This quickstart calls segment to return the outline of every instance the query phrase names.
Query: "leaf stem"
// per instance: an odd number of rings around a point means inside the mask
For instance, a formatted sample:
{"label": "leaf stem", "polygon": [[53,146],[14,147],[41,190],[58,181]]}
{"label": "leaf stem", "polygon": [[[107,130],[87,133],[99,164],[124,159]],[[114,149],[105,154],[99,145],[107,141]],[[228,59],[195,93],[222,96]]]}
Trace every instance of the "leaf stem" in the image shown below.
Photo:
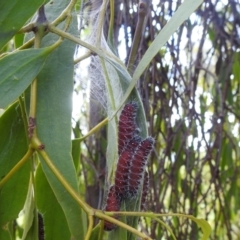
{"label": "leaf stem", "polygon": [[[71,15],[72,8],[73,8],[77,1],[78,0],[71,0],[69,4],[63,11],[60,15],[60,16],[55,19],[51,24],[55,26],[56,26],[63,21],[69,16],[67,15]],[[34,45],[35,37],[34,37],[32,38],[20,47],[19,46],[18,50],[21,50],[29,48]],[[23,32],[25,27],[27,30],[29,29],[31,25],[30,24],[26,26],[19,30],[19,33]],[[46,31],[44,35],[47,33]]]}
{"label": "leaf stem", "polygon": [[31,117],[35,119],[36,117],[36,113],[37,97],[37,79],[36,79],[32,82],[31,87],[30,103],[30,114],[29,112],[30,117]]}
{"label": "leaf stem", "polygon": [[72,36],[72,35],[57,28],[51,24],[49,24],[48,29],[49,27],[49,31],[54,33],[60,36],[78,44],[86,48],[95,53],[100,57],[102,57],[108,61],[110,62],[114,62],[118,65],[124,66],[120,59],[118,58],[113,54],[102,49],[96,47],[76,37]]}
{"label": "leaf stem", "polygon": [[89,219],[88,225],[88,229],[84,240],[89,240],[92,232],[93,226],[93,216],[92,215],[88,215],[88,221]]}
{"label": "leaf stem", "polygon": [[177,240],[171,228],[165,223],[161,220],[157,218],[154,218],[154,220],[158,222],[160,224],[164,226],[170,233],[174,240]]}
{"label": "leaf stem", "polygon": [[86,138],[90,136],[96,132],[101,128],[108,123],[108,118],[106,118],[102,121],[88,132],[86,135],[80,138],[76,138],[73,140],[81,142],[86,139]]}
{"label": "leaf stem", "polygon": [[68,15],[71,15],[71,12],[77,1],[78,0],[71,0],[69,4],[63,11],[51,24],[55,26],[56,26],[67,18]]}
{"label": "leaf stem", "polygon": [[28,135],[28,126],[27,115],[25,106],[24,102],[25,104],[25,99],[23,102],[23,97],[21,96],[18,98],[21,111],[21,115],[23,122],[26,135],[26,139],[29,144],[29,138],[27,137]]}
{"label": "leaf stem", "polygon": [[30,23],[20,29],[17,34],[19,34],[33,31],[34,25],[34,23]]}
{"label": "leaf stem", "polygon": [[99,49],[101,46],[102,40],[101,42],[103,31],[103,26],[105,18],[106,8],[107,8],[108,0],[103,0],[102,3],[99,16],[98,21],[96,39],[96,45]]}
{"label": "leaf stem", "polygon": [[34,151],[32,148],[29,148],[27,152],[23,157],[10,171],[0,182],[0,189],[6,184],[8,180],[10,180],[13,175],[25,164],[32,155]]}
{"label": "leaf stem", "polygon": [[[113,212],[104,212],[100,210],[96,210],[93,215],[101,219],[106,220],[116,225],[121,227],[138,236],[143,239],[150,240],[151,240],[151,238],[140,232],[136,229],[116,219],[105,214],[108,213],[110,216],[110,213],[114,216]],[[119,213],[116,213],[115,211],[115,215]]]}
{"label": "leaf stem", "polygon": [[77,58],[74,60],[74,64],[76,64],[86,59],[91,56],[92,52],[91,54],[91,51],[87,51],[86,53],[78,58]]}
{"label": "leaf stem", "polygon": [[64,187],[68,192],[71,195],[87,214],[92,214],[92,209],[88,204],[84,202],[81,198],[66,180],[62,175],[57,168],[53,163],[49,157],[46,151],[40,147],[42,144],[40,140],[36,137],[33,137],[31,142],[32,146],[32,148],[36,149],[38,152],[43,158],[45,162],[50,169],[59,181]]}
{"label": "leaf stem", "polygon": [[111,45],[112,49],[114,45],[113,37],[114,38],[113,34],[114,24],[114,9],[115,7],[114,0],[110,0],[110,19],[109,26],[108,37],[108,41]]}
{"label": "leaf stem", "polygon": [[[32,144],[32,148],[37,150],[38,152],[43,158],[45,162],[50,169],[63,186],[66,190],[73,198],[82,208],[88,215],[89,216],[95,216],[102,219],[112,222],[117,225],[123,227],[129,231],[144,239],[148,239],[150,240],[152,238],[149,238],[145,235],[137,230],[119,221],[114,218],[107,215],[102,211],[100,210],[96,210],[91,207],[86,203],[81,198],[61,174],[53,163],[44,149],[39,149],[39,145],[40,147],[42,145],[39,139],[35,137],[33,137],[31,142]],[[114,215],[112,211],[107,214],[111,215]]]}
{"label": "leaf stem", "polygon": [[[47,22],[44,11],[44,6],[41,6],[38,11],[38,17],[36,21],[36,26],[34,48],[40,48],[42,38],[43,38]],[[36,112],[37,98],[37,79],[36,79],[32,82],[31,87],[30,106],[30,117],[34,118],[35,120],[36,116]]]}

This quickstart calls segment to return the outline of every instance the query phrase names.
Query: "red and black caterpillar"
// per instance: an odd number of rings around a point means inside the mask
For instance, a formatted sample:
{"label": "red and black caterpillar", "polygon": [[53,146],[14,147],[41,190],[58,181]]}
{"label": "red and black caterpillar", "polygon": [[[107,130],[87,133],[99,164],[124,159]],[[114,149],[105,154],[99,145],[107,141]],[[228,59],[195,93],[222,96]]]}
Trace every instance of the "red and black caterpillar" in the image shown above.
{"label": "red and black caterpillar", "polygon": [[128,178],[128,193],[130,197],[135,197],[137,194],[141,185],[142,179],[143,181],[144,173],[146,168],[147,162],[148,157],[153,147],[154,142],[154,138],[148,137],[140,142],[140,143],[136,149],[131,161],[129,173]]}
{"label": "red and black caterpillar", "polygon": [[131,165],[132,158],[134,154],[135,150],[139,145],[141,142],[141,138],[137,136],[132,138],[122,151],[120,156],[118,162],[115,175],[115,188],[121,199],[123,199],[127,198],[129,189],[129,177]]}
{"label": "red and black caterpillar", "polygon": [[[109,190],[106,202],[105,211],[119,211],[120,209],[121,201],[119,197],[118,197],[116,193],[115,188],[114,186],[111,186]],[[117,227],[116,226],[116,225],[110,222],[106,221],[104,221],[104,230],[106,231],[110,231]],[[117,216],[114,217],[117,219]]]}
{"label": "red and black caterpillar", "polygon": [[[141,203],[141,209],[143,209],[145,204],[147,194],[149,178],[148,180],[148,174],[146,171],[147,160],[150,153],[153,148],[154,143],[154,139],[150,137],[143,139],[138,135],[139,130],[136,124],[136,115],[138,107],[137,103],[131,102],[125,105],[121,113],[119,118],[118,135],[118,151],[119,157],[115,175],[115,185],[110,187],[106,203],[105,211],[119,211],[121,206],[122,201],[129,198],[136,197],[139,192],[141,186],[143,181],[143,187]],[[109,222],[105,221],[104,226],[104,230],[109,231],[114,229],[116,225]]]}
{"label": "red and black caterpillar", "polygon": [[119,118],[118,133],[118,151],[119,157],[124,148],[134,136],[135,132],[136,132],[137,128],[135,120],[138,107],[137,103],[131,102],[127,104],[126,104],[123,109],[121,113]]}

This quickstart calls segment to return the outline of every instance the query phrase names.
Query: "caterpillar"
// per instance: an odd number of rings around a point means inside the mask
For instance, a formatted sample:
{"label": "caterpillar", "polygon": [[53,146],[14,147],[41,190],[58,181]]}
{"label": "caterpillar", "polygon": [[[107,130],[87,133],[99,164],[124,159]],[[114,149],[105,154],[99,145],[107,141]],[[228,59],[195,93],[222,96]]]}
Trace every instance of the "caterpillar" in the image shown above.
{"label": "caterpillar", "polygon": [[139,190],[140,185],[143,178],[144,170],[145,172],[145,167],[147,163],[147,159],[153,147],[154,142],[154,138],[149,137],[141,141],[141,142],[138,146],[132,159],[129,172],[128,183],[128,192],[130,197],[135,197],[137,194]]}
{"label": "caterpillar", "polygon": [[124,148],[119,158],[116,170],[115,177],[115,188],[117,193],[120,197],[122,200],[126,198],[128,194],[128,182],[129,170],[131,162],[131,160],[134,154],[135,150],[141,142],[141,138],[138,136],[134,136]]}
{"label": "caterpillar", "polygon": [[137,103],[133,102],[130,102],[125,105],[121,113],[119,118],[118,135],[118,153],[119,157],[124,148],[128,143],[134,136],[135,132],[138,131],[137,128],[135,121],[137,111],[138,107]]}
{"label": "caterpillar", "polygon": [[[106,202],[105,211],[118,211],[120,210],[121,202],[120,198],[117,195],[115,190],[115,186],[111,186],[109,190]],[[104,221],[104,230],[106,231],[110,231],[116,228],[117,226],[114,224],[110,222],[106,221]],[[117,216],[114,217],[117,219]]]}

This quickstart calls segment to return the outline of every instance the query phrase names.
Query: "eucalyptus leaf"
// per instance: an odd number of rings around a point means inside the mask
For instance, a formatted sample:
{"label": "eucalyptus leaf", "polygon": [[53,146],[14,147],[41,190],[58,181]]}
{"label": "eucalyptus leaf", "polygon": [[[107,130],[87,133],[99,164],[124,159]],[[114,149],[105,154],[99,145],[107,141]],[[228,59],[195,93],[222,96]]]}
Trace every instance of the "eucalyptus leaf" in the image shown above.
{"label": "eucalyptus leaf", "polygon": [[16,0],[12,1],[0,1],[0,51],[4,46],[19,30],[27,21],[37,10],[44,2],[44,0],[25,0],[23,1],[19,0]]}
{"label": "eucalyptus leaf", "polygon": [[21,95],[34,79],[40,71],[44,64],[47,58],[53,49],[54,48],[46,48],[44,49],[32,49],[15,52],[6,56],[6,57],[0,59],[0,108],[4,108],[11,103],[17,98]]}
{"label": "eucalyptus leaf", "polygon": [[[16,103],[6,110],[0,118],[0,131],[1,135],[0,142],[0,178],[3,179],[25,154],[28,148],[27,143],[27,139],[25,134],[23,122],[21,116],[21,112],[18,103]],[[29,177],[30,175],[30,165],[28,161],[24,166],[17,171],[6,183],[0,190],[0,229],[8,229],[10,222],[17,218],[19,213],[23,207],[27,194]]]}
{"label": "eucalyptus leaf", "polygon": [[30,227],[27,232],[26,236],[22,237],[22,239],[20,240],[39,240],[40,238],[39,239],[38,227],[38,223],[37,212],[35,208],[33,211],[33,220],[31,225],[30,226]]}
{"label": "eucalyptus leaf", "polygon": [[72,140],[72,156],[74,163],[74,165],[77,172],[79,168],[80,158],[81,150],[80,146],[79,141]]}
{"label": "eucalyptus leaf", "polygon": [[71,236],[65,216],[63,211],[50,186],[42,170],[41,164],[39,165],[36,172],[35,184],[36,186],[35,190],[37,207],[43,218],[44,240],[60,239],[66,239],[70,240]]}
{"label": "eucalyptus leaf", "polygon": [[[37,109],[37,113],[36,117],[38,136],[45,146],[45,149],[51,160],[62,176],[71,186],[78,194],[78,186],[75,168],[71,154],[72,147],[71,144],[71,123],[72,103],[73,81],[73,72],[74,68],[73,57],[75,50],[75,44],[66,40],[51,54],[47,60],[45,65],[38,76]],[[59,181],[45,163],[44,159],[40,158],[43,171],[66,217],[69,229],[74,239],[84,239],[84,233],[83,222],[86,221],[83,217],[81,208]],[[64,9],[68,5],[69,1],[63,0],[47,4],[45,8],[48,20],[57,17]],[[48,46],[57,41],[58,37],[53,34],[49,34],[43,38],[42,46]],[[77,24],[75,17],[68,30],[72,33],[77,32]],[[53,196],[49,191],[43,196],[47,199]],[[63,225],[58,222],[60,226],[56,229],[61,229]],[[64,23],[58,27],[64,28]],[[51,224],[49,221],[47,224]]]}
{"label": "eucalyptus leaf", "polygon": [[3,240],[12,240],[11,235],[8,228],[8,225],[5,226],[0,228],[0,239]]}
{"label": "eucalyptus leaf", "polygon": [[22,240],[25,240],[27,236],[29,231],[31,228],[32,227],[34,218],[35,204],[33,196],[33,188],[32,183],[30,180],[27,197],[25,202],[23,212],[24,210],[24,228],[22,238]]}
{"label": "eucalyptus leaf", "polygon": [[90,240],[102,240],[100,239],[99,238],[101,234],[101,227],[99,222],[92,230],[90,238]]}

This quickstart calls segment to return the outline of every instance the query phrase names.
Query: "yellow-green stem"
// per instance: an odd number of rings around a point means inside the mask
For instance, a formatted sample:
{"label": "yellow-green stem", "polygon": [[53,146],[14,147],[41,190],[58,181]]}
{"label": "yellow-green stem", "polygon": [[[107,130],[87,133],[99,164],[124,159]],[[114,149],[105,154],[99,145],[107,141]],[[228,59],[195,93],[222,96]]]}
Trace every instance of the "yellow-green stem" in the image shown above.
{"label": "yellow-green stem", "polygon": [[101,42],[103,27],[104,22],[105,18],[106,8],[107,8],[108,0],[103,0],[101,7],[99,16],[98,23],[96,38],[96,45],[97,47],[101,47]]}
{"label": "yellow-green stem", "polygon": [[91,214],[92,214],[92,209],[88,204],[84,202],[78,194],[70,185],[62,175],[56,167],[52,162],[47,153],[45,150],[39,149],[39,145],[40,147],[42,145],[40,141],[37,137],[34,137],[31,142],[32,143],[32,147],[38,151],[38,152],[43,158],[45,162],[50,169],[59,181],[80,206],[81,206],[86,213]]}
{"label": "yellow-green stem", "polygon": [[84,240],[89,240],[90,238],[93,227],[93,216],[89,215],[88,218],[88,229]]}
{"label": "yellow-green stem", "polygon": [[10,171],[0,182],[0,189],[6,184],[8,180],[10,180],[13,175],[25,164],[32,155],[34,151],[33,149],[29,148],[27,152],[24,156]]}
{"label": "yellow-green stem", "polygon": [[113,40],[114,35],[113,37],[114,21],[114,6],[115,8],[114,0],[110,0],[110,18],[109,27],[108,36],[108,40],[111,44],[113,48],[114,43]]}
{"label": "yellow-green stem", "polygon": [[28,130],[28,123],[26,110],[24,102],[25,102],[25,99],[23,102],[23,99],[21,95],[19,98],[19,103],[21,111],[21,116],[23,121],[25,133],[26,135],[26,140],[28,143],[29,145]]}
{"label": "yellow-green stem", "polygon": [[76,64],[86,59],[91,56],[91,51],[86,52],[85,54],[74,60],[74,64]]}
{"label": "yellow-green stem", "polygon": [[55,27],[51,24],[49,24],[48,28],[50,29],[48,30],[60,36],[78,44],[90,50],[95,53],[100,57],[107,58],[107,59],[111,59],[111,61],[115,61],[118,64],[124,66],[120,59],[115,56],[115,55],[109,52],[105,51],[90,44],[76,37],[75,37],[70,34],[63,31]]}
{"label": "yellow-green stem", "polygon": [[[78,0],[71,0],[71,2],[69,4],[63,11],[60,15],[60,16],[55,19],[52,23],[52,25],[56,26],[67,18],[68,15],[72,13],[71,12],[73,8],[77,1]],[[26,49],[32,47],[35,41],[35,37],[32,38],[20,47],[17,49],[20,50]],[[24,27],[25,28],[24,26],[19,32],[20,32],[24,31]],[[29,26],[26,26],[26,27],[28,31]],[[47,33],[46,31],[45,35]]]}
{"label": "yellow-green stem", "polygon": [[20,50],[22,50],[30,48],[33,46],[35,39],[34,37],[29,40],[27,42],[17,49],[17,51]]}
{"label": "yellow-green stem", "polygon": [[71,12],[75,5],[77,1],[78,0],[71,0],[69,4],[63,11],[60,15],[60,16],[55,19],[52,23],[55,27],[57,25],[66,19],[67,16],[71,14]]}
{"label": "yellow-green stem", "polygon": [[[73,198],[82,208],[89,216],[95,216],[108,221],[112,222],[117,225],[122,227],[142,238],[151,240],[150,239],[152,238],[148,238],[148,237],[137,230],[119,221],[112,217],[106,216],[103,212],[99,210],[95,210],[82,200],[81,198],[76,192],[69,184],[66,180],[61,174],[56,167],[52,162],[46,152],[46,151],[38,149],[41,144],[41,143],[37,138],[33,138],[32,141],[32,148],[37,149],[39,153],[43,158],[45,162],[66,190]],[[111,212],[107,213],[110,215],[115,215]]]}
{"label": "yellow-green stem", "polygon": [[36,79],[32,82],[31,86],[31,90],[30,103],[30,114],[29,112],[30,117],[36,118],[36,114],[37,98],[37,79]]}
{"label": "yellow-green stem", "polygon": [[17,34],[19,34],[33,31],[34,25],[33,23],[30,23],[20,29]]}
{"label": "yellow-green stem", "polygon": [[165,223],[161,220],[157,218],[154,218],[155,221],[159,222],[159,224],[163,225],[170,233],[174,240],[177,240],[170,227]]}
{"label": "yellow-green stem", "polygon": [[[151,238],[146,236],[146,235],[140,232],[136,229],[118,220],[114,218],[110,217],[102,212],[103,211],[97,210],[96,210],[94,214],[97,217],[101,219],[106,220],[118,226],[123,228],[136,235],[144,239],[151,240]],[[114,216],[113,212],[104,212],[107,213],[110,215]],[[117,214],[119,214],[115,212],[115,216]]]}
{"label": "yellow-green stem", "polygon": [[76,138],[75,141],[79,141],[80,142],[84,140],[88,137],[96,132],[100,129],[105,125],[108,123],[108,118],[106,118],[102,121],[88,132],[84,137],[80,138]]}

